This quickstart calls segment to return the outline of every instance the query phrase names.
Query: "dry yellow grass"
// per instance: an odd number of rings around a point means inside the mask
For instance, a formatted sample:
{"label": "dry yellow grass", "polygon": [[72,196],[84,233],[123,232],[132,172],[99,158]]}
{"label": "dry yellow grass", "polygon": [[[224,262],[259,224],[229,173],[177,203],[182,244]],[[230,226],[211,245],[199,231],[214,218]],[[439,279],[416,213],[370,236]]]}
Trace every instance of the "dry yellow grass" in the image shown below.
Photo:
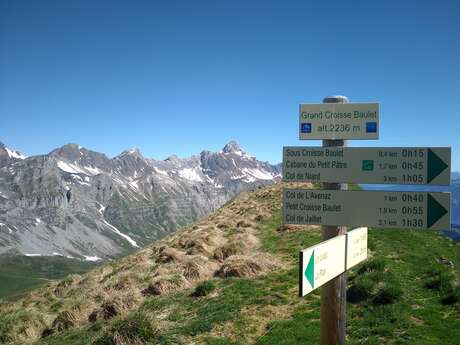
{"label": "dry yellow grass", "polygon": [[270,255],[266,254],[258,254],[250,256],[244,255],[234,255],[225,260],[219,271],[216,272],[216,275],[223,278],[228,277],[252,277],[261,275],[281,266],[279,262],[275,258]]}
{"label": "dry yellow grass", "polygon": [[191,258],[186,263],[183,272],[184,277],[189,281],[202,281],[211,277],[218,268],[220,266],[215,262],[210,260],[206,257],[198,255]]}
{"label": "dry yellow grass", "polygon": [[185,288],[190,287],[190,282],[181,274],[176,274],[174,275],[166,276],[162,276],[158,277],[155,281],[148,285],[146,289],[143,290],[143,294],[147,296],[148,295],[159,295],[171,293]]}

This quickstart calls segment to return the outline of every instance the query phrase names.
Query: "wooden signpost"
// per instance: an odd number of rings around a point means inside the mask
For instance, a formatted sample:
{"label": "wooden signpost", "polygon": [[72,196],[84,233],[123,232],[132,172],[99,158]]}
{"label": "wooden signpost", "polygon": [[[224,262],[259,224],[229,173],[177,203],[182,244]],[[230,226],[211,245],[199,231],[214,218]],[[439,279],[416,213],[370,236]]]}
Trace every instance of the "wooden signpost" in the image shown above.
{"label": "wooden signpost", "polygon": [[[299,181],[320,182],[322,190],[285,189],[283,193],[283,224],[322,224],[321,237],[322,242],[299,253],[299,295],[303,296],[321,286],[321,312],[320,335],[321,345],[332,345],[345,344],[347,270],[367,258],[367,225],[385,228],[450,230],[450,193],[422,192],[348,191],[347,183],[416,184],[450,185],[451,148],[390,147],[386,148],[347,148],[346,139],[379,139],[379,103],[350,103],[345,96],[331,96],[324,99],[322,104],[301,104],[299,114],[299,136],[300,140],[323,139],[323,147],[285,147],[283,151],[283,181],[290,182]],[[364,227],[347,232],[346,225]]]}

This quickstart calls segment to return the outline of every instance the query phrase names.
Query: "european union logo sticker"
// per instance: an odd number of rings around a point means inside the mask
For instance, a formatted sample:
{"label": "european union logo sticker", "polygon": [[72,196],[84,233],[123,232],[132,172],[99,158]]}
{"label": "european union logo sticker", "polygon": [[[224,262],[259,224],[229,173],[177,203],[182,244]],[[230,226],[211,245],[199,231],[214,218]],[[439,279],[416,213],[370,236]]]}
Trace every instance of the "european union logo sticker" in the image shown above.
{"label": "european union logo sticker", "polygon": [[377,122],[367,122],[366,125],[366,132],[369,133],[376,133],[377,131]]}
{"label": "european union logo sticker", "polygon": [[311,123],[302,123],[301,126],[301,133],[311,133],[312,128]]}

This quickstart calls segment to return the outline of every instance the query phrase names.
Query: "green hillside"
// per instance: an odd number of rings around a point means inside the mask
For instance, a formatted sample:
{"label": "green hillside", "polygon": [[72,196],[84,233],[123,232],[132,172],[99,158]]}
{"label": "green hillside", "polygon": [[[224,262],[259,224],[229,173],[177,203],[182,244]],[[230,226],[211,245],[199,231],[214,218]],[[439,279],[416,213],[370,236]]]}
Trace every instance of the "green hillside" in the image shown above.
{"label": "green hillside", "polygon": [[95,267],[94,263],[80,261],[58,256],[44,257],[11,256],[5,255],[0,255],[0,299],[17,299],[33,289],[43,285],[51,279],[61,279],[72,273],[84,273]]}
{"label": "green hillside", "polygon": [[[3,305],[0,309],[0,342],[7,344],[27,343],[31,339],[38,339],[35,344],[62,345],[92,344],[96,345],[189,344],[233,345],[238,344],[319,344],[319,289],[304,298],[297,297],[298,271],[297,264],[298,250],[319,243],[319,227],[281,226],[281,185],[250,193],[244,193],[208,218],[137,253],[81,276],[72,276],[59,283],[52,283],[12,305]],[[437,232],[371,229],[369,233],[369,259],[349,272],[347,344],[460,344],[460,292],[459,288],[460,246]]]}

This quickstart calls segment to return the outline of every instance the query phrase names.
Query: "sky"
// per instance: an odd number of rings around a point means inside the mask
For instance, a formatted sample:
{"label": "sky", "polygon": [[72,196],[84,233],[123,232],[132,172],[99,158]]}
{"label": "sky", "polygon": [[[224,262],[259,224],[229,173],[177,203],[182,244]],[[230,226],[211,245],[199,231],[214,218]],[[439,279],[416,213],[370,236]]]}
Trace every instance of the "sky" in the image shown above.
{"label": "sky", "polygon": [[46,153],[67,143],[76,143],[112,157],[131,147],[138,147],[148,158],[163,159],[174,153],[183,158],[204,150],[219,151],[229,140],[236,139],[252,156],[275,163],[282,161],[282,147],[290,145],[321,145],[320,141],[298,141],[298,109],[300,103],[320,103],[326,95],[344,94],[353,102],[380,102],[380,140],[349,141],[349,146],[452,146],[452,170],[460,170],[460,113],[458,103],[460,92],[460,1],[247,1],[169,1],[0,0],[0,141],[28,155]]}

